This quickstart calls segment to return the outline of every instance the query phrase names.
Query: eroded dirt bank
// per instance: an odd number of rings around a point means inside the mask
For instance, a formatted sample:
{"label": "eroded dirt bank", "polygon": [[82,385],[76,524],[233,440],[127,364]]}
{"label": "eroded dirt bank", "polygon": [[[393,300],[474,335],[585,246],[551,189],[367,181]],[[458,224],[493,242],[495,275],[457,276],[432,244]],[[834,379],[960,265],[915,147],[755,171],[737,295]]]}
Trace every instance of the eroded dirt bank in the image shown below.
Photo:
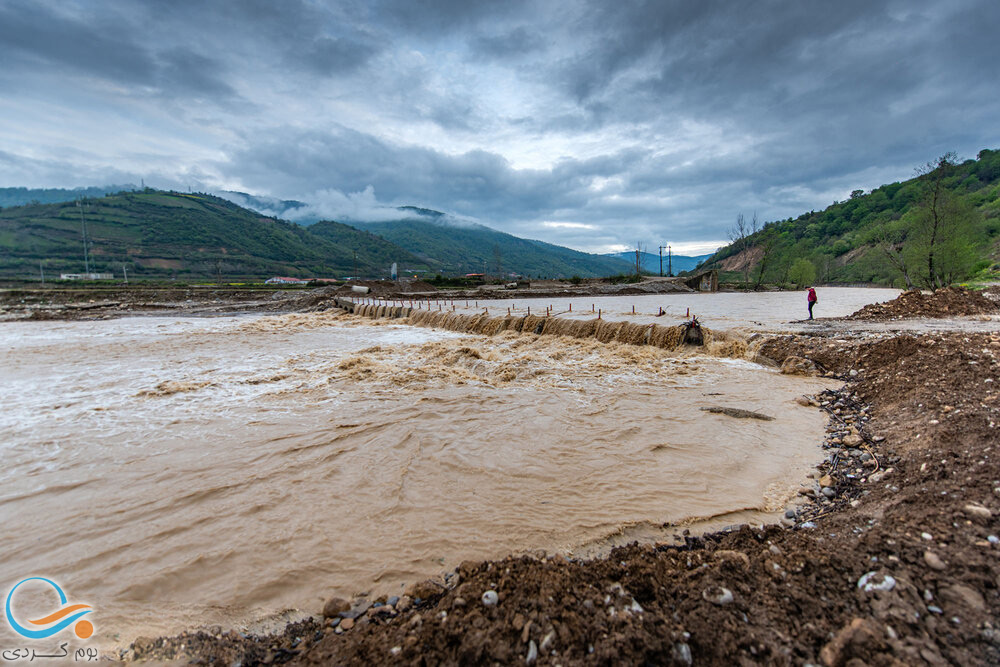
{"label": "eroded dirt bank", "polygon": [[[997,437],[1000,336],[951,334],[943,336],[902,336],[860,341],[799,336],[774,338],[761,351],[780,364],[788,355],[809,358],[846,379],[844,390],[822,397],[831,419],[827,464],[818,473],[816,500],[790,522],[794,527],[742,528],[672,544],[622,547],[599,561],[569,561],[558,555],[463,564],[447,581],[419,583],[393,605],[371,606],[361,601],[330,602],[327,618],[289,626],[281,636],[259,637],[193,631],[177,637],[138,641],[126,659],[192,659],[200,663],[417,664],[499,663],[570,664],[808,664],[841,665],[1000,664],[1000,544],[1000,468]],[[486,591],[496,591],[497,604],[483,604]]]}

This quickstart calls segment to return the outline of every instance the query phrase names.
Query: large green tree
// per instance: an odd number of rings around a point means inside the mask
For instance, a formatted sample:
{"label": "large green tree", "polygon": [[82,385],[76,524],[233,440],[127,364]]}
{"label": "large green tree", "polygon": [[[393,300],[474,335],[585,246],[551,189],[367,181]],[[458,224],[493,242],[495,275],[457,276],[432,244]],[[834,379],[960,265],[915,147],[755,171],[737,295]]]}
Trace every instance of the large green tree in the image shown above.
{"label": "large green tree", "polygon": [[956,165],[955,153],[947,153],[921,169],[923,191],[918,206],[914,209],[908,226],[904,253],[914,275],[922,286],[929,288],[939,288],[968,276],[976,259],[974,247],[977,241],[978,218],[975,209],[946,186],[947,180],[954,172]]}

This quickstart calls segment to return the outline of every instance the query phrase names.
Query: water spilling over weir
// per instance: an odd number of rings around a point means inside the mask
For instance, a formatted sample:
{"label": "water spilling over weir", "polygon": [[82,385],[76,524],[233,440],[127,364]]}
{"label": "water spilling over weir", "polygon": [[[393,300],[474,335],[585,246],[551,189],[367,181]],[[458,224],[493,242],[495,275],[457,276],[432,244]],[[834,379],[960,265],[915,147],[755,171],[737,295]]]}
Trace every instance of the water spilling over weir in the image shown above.
{"label": "water spilling over weir", "polygon": [[[686,343],[706,346],[710,355],[739,358],[745,356],[748,350],[744,337],[724,332],[715,332],[691,322],[670,326],[598,319],[577,320],[555,317],[534,315],[490,317],[488,312],[475,315],[386,304],[360,304],[348,299],[337,299],[336,304],[346,312],[369,318],[405,319],[408,324],[437,328],[459,332],[492,336],[505,331],[550,336],[564,336],[581,339],[592,338],[603,343],[616,342],[634,345],[649,345],[667,350],[676,350]],[[697,329],[698,336],[691,336],[691,328]]]}
{"label": "water spilling over weir", "polygon": [[[819,391],[818,381],[789,378],[745,360],[748,346],[739,336],[706,330],[705,348],[678,350],[681,328],[624,322],[409,311],[407,320],[387,306],[364,306],[353,316],[336,312],[212,319],[135,318],[97,322],[8,323],[0,327],[0,355],[9,402],[0,417],[0,506],[6,539],[0,581],[45,573],[94,607],[96,635],[105,643],[205,624],[229,624],[295,607],[315,612],[332,593],[399,592],[401,584],[438,573],[460,562],[534,549],[587,552],[623,535],[653,535],[664,522],[781,510],[817,459],[825,418],[794,403],[794,397]],[[772,421],[740,419],[701,410],[718,405],[774,416]]]}

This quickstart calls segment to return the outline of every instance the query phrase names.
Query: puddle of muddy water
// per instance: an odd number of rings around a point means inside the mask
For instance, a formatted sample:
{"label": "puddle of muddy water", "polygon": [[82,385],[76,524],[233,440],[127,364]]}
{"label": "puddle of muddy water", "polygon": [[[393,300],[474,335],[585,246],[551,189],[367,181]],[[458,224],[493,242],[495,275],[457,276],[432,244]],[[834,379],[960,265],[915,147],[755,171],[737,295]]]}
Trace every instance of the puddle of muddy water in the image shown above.
{"label": "puddle of muddy water", "polygon": [[[509,333],[485,337],[323,314],[215,319],[134,318],[99,322],[7,323],[0,326],[0,351],[6,407],[0,415],[0,515],[5,539],[0,579],[6,585],[42,573],[94,607],[96,634],[105,645],[204,624],[231,624],[294,607],[315,612],[331,594],[398,593],[404,583],[439,573],[461,562],[535,549],[581,552],[648,527],[700,517],[781,510],[819,458],[824,416],[794,403],[794,397],[820,391],[819,381],[790,378],[742,360],[676,354],[654,347]],[[745,409],[775,417],[773,421],[734,418],[699,409],[718,406]]]}

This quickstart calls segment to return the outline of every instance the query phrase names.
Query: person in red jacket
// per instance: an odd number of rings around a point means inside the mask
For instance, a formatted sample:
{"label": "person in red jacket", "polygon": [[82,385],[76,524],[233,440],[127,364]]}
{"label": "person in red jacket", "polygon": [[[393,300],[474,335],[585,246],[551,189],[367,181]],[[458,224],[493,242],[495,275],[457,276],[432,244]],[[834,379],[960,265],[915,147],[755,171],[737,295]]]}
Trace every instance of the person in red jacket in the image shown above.
{"label": "person in red jacket", "polygon": [[816,303],[818,299],[814,288],[810,287],[808,290],[807,296],[809,315],[809,319],[812,320],[813,318],[813,308]]}

